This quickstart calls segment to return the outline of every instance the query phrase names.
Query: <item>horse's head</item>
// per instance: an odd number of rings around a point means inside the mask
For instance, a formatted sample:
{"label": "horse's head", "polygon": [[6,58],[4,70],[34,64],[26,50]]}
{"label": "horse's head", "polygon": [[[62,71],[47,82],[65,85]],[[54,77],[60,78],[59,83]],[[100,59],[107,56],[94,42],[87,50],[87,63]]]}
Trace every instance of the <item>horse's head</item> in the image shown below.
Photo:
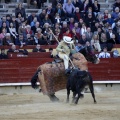
{"label": "horse's head", "polygon": [[98,57],[93,53],[92,49],[88,46],[89,47],[85,47],[79,51],[81,53],[85,56],[86,60],[95,64],[98,64],[100,61]]}

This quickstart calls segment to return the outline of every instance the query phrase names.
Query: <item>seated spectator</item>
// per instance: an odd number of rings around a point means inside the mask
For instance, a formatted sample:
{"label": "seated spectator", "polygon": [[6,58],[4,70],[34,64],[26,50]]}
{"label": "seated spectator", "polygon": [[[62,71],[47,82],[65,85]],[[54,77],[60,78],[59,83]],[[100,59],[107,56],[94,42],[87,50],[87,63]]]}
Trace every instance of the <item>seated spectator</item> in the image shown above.
{"label": "seated spectator", "polygon": [[81,31],[78,23],[76,21],[74,24],[74,28],[76,32],[79,36],[79,39],[81,35]]}
{"label": "seated spectator", "polygon": [[23,23],[22,22],[26,21],[25,20],[21,13],[19,12],[17,15],[16,21],[18,22],[19,26]]}
{"label": "seated spectator", "polygon": [[110,53],[107,52],[107,47],[104,47],[102,52],[100,53],[99,53],[98,57],[101,58],[110,58],[111,57]]}
{"label": "seated spectator", "polygon": [[16,52],[14,53],[18,52],[22,52],[23,51],[18,49],[17,50],[16,45],[13,44],[9,50],[8,49],[7,54],[10,52],[14,52],[12,53]]}
{"label": "seated spectator", "polygon": [[36,48],[33,49],[32,52],[46,52],[46,50],[42,49],[40,46],[40,44],[38,44],[37,43]]}
{"label": "seated spectator", "polygon": [[12,38],[14,42],[15,40],[18,36],[17,31],[16,33],[16,28],[14,26],[12,22],[10,24],[9,30]]}
{"label": "seated spectator", "polygon": [[40,28],[40,24],[41,23],[37,22],[36,21],[35,26],[32,26],[31,29],[33,32],[34,35],[37,31],[37,28]]}
{"label": "seated spectator", "polygon": [[104,16],[104,20],[108,19],[108,15],[109,13],[107,9],[104,11],[104,15],[102,16]]}
{"label": "seated spectator", "polygon": [[43,35],[39,40],[39,44],[42,45],[47,45],[51,44],[50,40],[47,33],[43,33]]}
{"label": "seated spectator", "polygon": [[85,47],[81,44],[79,43],[77,43],[75,47],[76,51],[78,52]]}
{"label": "seated spectator", "polygon": [[[38,18],[41,20],[45,19],[46,11],[46,9],[42,9],[42,11],[39,15]],[[43,22],[41,21],[42,26],[43,26]]]}
{"label": "seated spectator", "polygon": [[49,23],[49,25],[52,25],[51,19],[49,18],[48,14],[46,14],[44,19],[43,20],[43,26],[45,23]]}
{"label": "seated spectator", "polygon": [[99,5],[98,0],[94,0],[94,3],[92,5],[93,11],[96,16],[100,11],[100,3]]}
{"label": "seated spectator", "polygon": [[85,23],[83,23],[81,29],[81,35],[82,35],[86,32],[87,32]]}
{"label": "seated spectator", "polygon": [[7,20],[10,26],[10,23],[12,19],[11,20],[11,16],[12,15],[8,14],[6,16],[6,22]]}
{"label": "seated spectator", "polygon": [[4,43],[2,44],[7,45],[13,45],[14,44],[11,38],[11,37],[10,33],[6,33],[5,38],[3,40]]}
{"label": "seated spectator", "polygon": [[79,7],[76,7],[76,10],[74,14],[75,20],[75,21],[79,22],[80,19],[84,17],[82,13],[80,11]]}
{"label": "seated spectator", "polygon": [[85,34],[82,34],[82,37],[78,42],[84,46],[85,46],[87,41],[88,41]]}
{"label": "seated spectator", "polygon": [[27,34],[27,45],[36,45],[34,37],[34,35]]}
{"label": "seated spectator", "polygon": [[21,3],[19,3],[17,8],[15,10],[15,15],[17,19],[19,13],[21,13],[21,17],[22,15],[24,19],[26,19],[26,15],[25,8],[24,9]]}
{"label": "seated spectator", "polygon": [[66,18],[69,18],[75,16],[73,14],[75,11],[75,7],[72,3],[71,0],[68,0],[66,4],[65,2],[63,5],[63,10],[66,16]]}
{"label": "seated spectator", "polygon": [[119,7],[116,7],[115,10],[116,11],[112,13],[112,17],[114,21],[117,19],[118,19],[120,12],[120,11]]}
{"label": "seated spectator", "polygon": [[3,16],[0,21],[0,29],[5,21],[7,27],[9,27],[9,23],[6,19],[6,16]]}
{"label": "seated spectator", "polygon": [[101,50],[101,48],[98,35],[96,34],[94,34],[92,40],[91,39],[91,44],[96,51],[100,52]]}
{"label": "seated spectator", "polygon": [[65,19],[65,14],[63,10],[62,5],[59,3],[58,3],[55,9],[55,15],[57,12],[57,15],[58,13],[61,19],[61,21],[64,21]]}
{"label": "seated spectator", "polygon": [[9,29],[6,24],[6,22],[3,22],[1,27],[0,28],[0,32],[1,34],[3,27],[5,29],[7,33],[9,33]]}
{"label": "seated spectator", "polygon": [[19,36],[15,41],[15,45],[19,45],[21,48],[25,45],[27,45],[27,43],[25,39],[24,38],[23,34],[19,34]]}
{"label": "seated spectator", "polygon": [[33,20],[30,24],[31,27],[35,26],[35,25],[37,21],[37,17],[33,17],[35,18]]}
{"label": "seated spectator", "polygon": [[64,34],[62,35],[64,36],[68,36],[72,38],[72,33],[71,33],[69,28],[66,28],[66,30]]}
{"label": "seated spectator", "polygon": [[75,21],[73,17],[71,17],[68,23],[69,24],[69,28],[71,32],[74,27],[74,23]]}
{"label": "seated spectator", "polygon": [[32,19],[37,18],[37,22],[38,20],[41,24],[41,19],[39,19],[39,18],[34,11],[28,16],[27,20],[27,24],[29,24],[30,26],[30,23],[34,20]]}
{"label": "seated spectator", "polygon": [[50,57],[53,58],[54,57],[53,52],[53,48],[49,48],[49,52],[51,53]]}
{"label": "seated spectator", "polygon": [[113,5],[113,11],[115,11],[115,8],[118,7],[119,7],[120,10],[120,0],[115,0],[115,3]]}
{"label": "seated spectator", "polygon": [[85,33],[86,35],[87,40],[88,40],[90,43],[93,35],[93,33],[91,31],[91,29],[92,28],[88,27]]}
{"label": "seated spectator", "polygon": [[[49,16],[48,17],[52,23],[53,25],[54,23],[54,19],[55,13],[53,7],[52,9],[52,5],[48,5],[47,10],[46,8],[46,13],[48,14],[45,14]],[[45,15],[45,17],[46,17],[46,16]],[[49,22],[48,21],[48,23],[49,23]]]}
{"label": "seated spectator", "polygon": [[8,59],[7,53],[6,55],[5,53],[5,49],[1,49],[0,59]]}
{"label": "seated spectator", "polygon": [[3,45],[4,41],[3,40],[5,37],[6,33],[6,29],[4,28],[3,28],[1,33],[0,34],[0,45]]}
{"label": "seated spectator", "polygon": [[112,25],[114,22],[113,17],[112,19],[111,14],[108,14],[108,19],[106,19],[106,23],[107,21],[112,27]]}
{"label": "seated spectator", "polygon": [[61,23],[61,19],[59,14],[57,13],[56,12],[55,17],[54,24],[59,23],[60,24]]}

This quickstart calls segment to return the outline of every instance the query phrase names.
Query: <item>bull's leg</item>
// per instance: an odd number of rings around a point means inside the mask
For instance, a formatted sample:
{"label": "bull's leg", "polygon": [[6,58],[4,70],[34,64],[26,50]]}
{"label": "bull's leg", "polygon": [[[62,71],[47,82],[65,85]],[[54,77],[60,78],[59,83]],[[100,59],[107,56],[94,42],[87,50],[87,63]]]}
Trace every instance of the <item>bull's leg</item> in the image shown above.
{"label": "bull's leg", "polygon": [[70,89],[71,88],[67,87],[67,98],[66,102],[68,103],[69,101]]}
{"label": "bull's leg", "polygon": [[73,95],[72,103],[74,103],[76,98],[76,92],[74,90]]}
{"label": "bull's leg", "polygon": [[89,74],[90,81],[89,86],[90,91],[92,95],[94,102],[95,103],[97,103],[95,97],[94,91],[93,82],[92,83],[93,80],[91,75]]}
{"label": "bull's leg", "polygon": [[94,90],[92,82],[89,86],[90,91],[92,95],[94,102],[95,103],[97,103],[95,97]]}
{"label": "bull's leg", "polygon": [[66,87],[67,89],[67,97],[66,101],[68,104],[69,100],[70,90],[70,85],[69,81],[70,83],[69,79],[68,79]]}

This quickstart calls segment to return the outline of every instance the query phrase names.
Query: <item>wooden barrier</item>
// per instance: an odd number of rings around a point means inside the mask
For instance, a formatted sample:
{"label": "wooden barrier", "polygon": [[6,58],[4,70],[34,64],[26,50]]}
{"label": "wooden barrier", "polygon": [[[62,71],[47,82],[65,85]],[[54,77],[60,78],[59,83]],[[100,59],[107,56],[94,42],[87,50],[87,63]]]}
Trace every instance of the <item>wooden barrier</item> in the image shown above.
{"label": "wooden barrier", "polygon": [[[26,83],[30,82],[30,80],[33,75],[37,69],[38,66],[46,62],[50,62],[54,59],[50,58],[25,58],[21,59],[14,59],[0,60],[0,83]],[[100,63],[96,65],[97,64],[88,63],[89,71],[90,72],[92,76],[94,81],[120,81],[120,58],[109,58],[107,59],[101,59],[101,61]]]}
{"label": "wooden barrier", "polygon": [[16,59],[19,58],[17,59],[22,58],[50,58],[51,53],[49,52],[31,52],[27,54],[29,55],[24,55],[24,54],[20,52],[18,53],[10,53],[9,51],[8,56],[8,58],[12,59]]}

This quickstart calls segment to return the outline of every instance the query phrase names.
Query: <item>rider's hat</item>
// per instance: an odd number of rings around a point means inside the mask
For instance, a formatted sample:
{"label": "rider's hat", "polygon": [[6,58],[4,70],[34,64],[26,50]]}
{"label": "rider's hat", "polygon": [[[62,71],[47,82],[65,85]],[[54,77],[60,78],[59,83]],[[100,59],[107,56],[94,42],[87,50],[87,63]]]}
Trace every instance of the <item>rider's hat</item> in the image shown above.
{"label": "rider's hat", "polygon": [[63,38],[64,42],[69,43],[73,43],[73,42],[72,38],[68,36],[64,36]]}

